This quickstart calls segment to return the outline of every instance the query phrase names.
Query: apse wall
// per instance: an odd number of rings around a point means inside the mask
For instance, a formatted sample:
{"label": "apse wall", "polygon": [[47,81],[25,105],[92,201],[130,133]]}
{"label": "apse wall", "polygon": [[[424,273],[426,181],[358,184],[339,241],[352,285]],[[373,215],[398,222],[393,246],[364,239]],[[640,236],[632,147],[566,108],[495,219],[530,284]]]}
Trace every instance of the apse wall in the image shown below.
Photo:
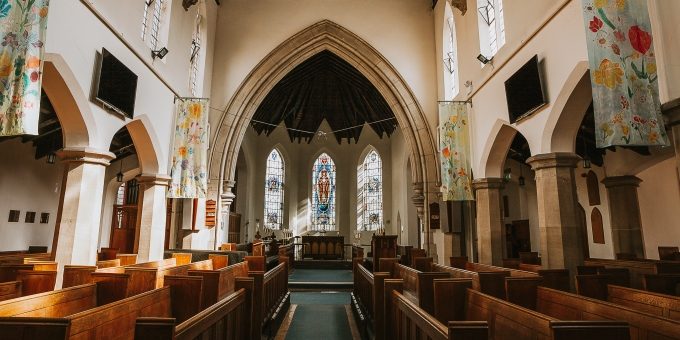
{"label": "apse wall", "polygon": [[[21,138],[15,138],[8,141],[4,141],[0,147],[0,175],[0,229],[0,251],[25,250],[30,246],[46,246],[51,249],[52,241],[59,203],[63,170],[63,164],[46,164],[46,158],[34,159],[35,149],[31,143],[21,143]],[[9,210],[20,210],[19,222],[8,222]],[[25,223],[26,211],[36,212],[35,223]],[[49,221],[45,224],[40,223],[40,213],[49,213]]]}
{"label": "apse wall", "polygon": [[[365,126],[357,144],[344,142],[340,146],[330,132],[325,140],[315,140],[310,143],[290,141],[287,131],[282,127],[278,127],[268,137],[264,134],[258,136],[250,127],[242,145],[244,157],[239,159],[238,169],[248,169],[239,173],[237,188],[237,212],[242,213],[242,234],[248,222],[248,241],[252,240],[255,230],[255,220],[259,218],[261,227],[264,227],[264,203],[266,160],[272,149],[276,147],[281,153],[285,161],[284,198],[284,225],[300,234],[310,226],[310,209],[312,186],[312,167],[315,160],[322,152],[326,152],[334,161],[337,169],[336,186],[336,224],[347,242],[353,242],[356,225],[357,165],[362,162],[368,148],[373,147],[381,155],[383,170],[383,214],[388,234],[398,234],[396,211],[398,211],[404,227],[408,227],[408,205],[406,193],[410,180],[404,176],[406,168],[403,149],[403,139],[398,133],[389,138],[385,137],[381,139],[370,127]],[[373,232],[363,232],[362,243],[370,243],[370,237]],[[320,131],[331,131],[325,120],[320,127]],[[242,172],[247,172],[247,178],[242,177]],[[407,238],[406,229],[403,238]],[[240,162],[247,162],[245,166]]]}

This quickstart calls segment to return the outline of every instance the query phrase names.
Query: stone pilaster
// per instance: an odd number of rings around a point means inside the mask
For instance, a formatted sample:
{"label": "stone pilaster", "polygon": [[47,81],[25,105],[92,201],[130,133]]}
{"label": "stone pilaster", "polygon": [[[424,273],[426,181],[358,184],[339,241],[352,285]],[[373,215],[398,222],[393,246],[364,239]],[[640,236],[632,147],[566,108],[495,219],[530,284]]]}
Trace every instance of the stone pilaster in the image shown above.
{"label": "stone pilaster", "polygon": [[57,153],[64,164],[64,172],[62,183],[60,201],[57,216],[52,248],[52,254],[59,267],[56,287],[60,289],[63,279],[63,265],[94,265],[97,259],[98,239],[106,168],[116,156],[108,151],[85,148],[66,148]]}
{"label": "stone pilaster", "polygon": [[676,169],[678,173],[678,177],[680,180],[680,97],[674,100],[667,103],[662,106],[663,113],[665,117],[666,123],[666,127],[669,131],[670,143],[674,146],[676,163]]}
{"label": "stone pilaster", "polygon": [[640,258],[644,258],[644,253],[641,222],[640,211],[637,189],[641,180],[634,176],[618,176],[603,178],[602,183],[607,187],[609,206],[613,245],[615,254],[624,253],[637,255]]}
{"label": "stone pilaster", "polygon": [[473,180],[472,186],[475,191],[477,210],[477,240],[479,257],[477,261],[484,264],[497,265],[502,266],[503,252],[503,229],[501,211],[501,190],[503,186],[503,180],[500,178],[482,178]]}
{"label": "stone pilaster", "polygon": [[229,224],[229,217],[231,208],[231,204],[233,204],[236,197],[233,192],[233,189],[235,185],[235,181],[225,181],[223,193],[221,195],[220,204],[220,208],[221,220],[219,228],[216,228],[217,238],[216,246],[219,247],[223,243],[228,243],[230,227]]}
{"label": "stone pilaster", "polygon": [[170,177],[166,175],[160,175],[156,174],[152,175],[143,174],[137,177],[137,182],[139,186],[137,225],[135,244],[135,251],[138,256],[138,262],[143,262],[161,260],[163,256],[167,209],[166,206],[166,193]]}
{"label": "stone pilaster", "polygon": [[574,170],[581,157],[572,153],[551,153],[533,156],[527,160],[535,173],[538,208],[538,215],[542,264],[544,268],[553,269],[568,268],[572,274],[576,273],[576,266],[582,264],[584,255],[582,246],[583,241],[581,221],[579,217]]}

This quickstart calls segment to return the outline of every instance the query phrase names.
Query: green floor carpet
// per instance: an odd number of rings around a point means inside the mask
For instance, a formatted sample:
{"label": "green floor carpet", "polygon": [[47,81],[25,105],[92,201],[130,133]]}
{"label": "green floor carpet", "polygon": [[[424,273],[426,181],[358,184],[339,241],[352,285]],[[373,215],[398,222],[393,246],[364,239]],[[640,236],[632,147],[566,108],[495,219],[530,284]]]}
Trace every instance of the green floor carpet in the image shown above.
{"label": "green floor carpet", "polygon": [[291,304],[300,305],[350,305],[350,292],[293,292],[291,294]]}
{"label": "green floor carpet", "polygon": [[320,269],[295,269],[289,277],[289,282],[353,282],[352,274],[352,270],[342,270]]}
{"label": "green floor carpet", "polygon": [[343,292],[291,292],[291,304],[297,305],[293,318],[285,338],[287,340],[310,340],[314,339],[333,340],[351,340],[352,336],[345,306],[350,303],[350,297],[349,293]]}

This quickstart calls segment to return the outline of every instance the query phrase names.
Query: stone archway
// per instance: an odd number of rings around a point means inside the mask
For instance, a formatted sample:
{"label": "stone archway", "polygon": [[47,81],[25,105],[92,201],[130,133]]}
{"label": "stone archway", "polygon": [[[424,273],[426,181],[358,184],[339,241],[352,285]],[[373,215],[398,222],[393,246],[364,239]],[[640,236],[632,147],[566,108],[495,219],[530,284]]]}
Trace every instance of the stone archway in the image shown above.
{"label": "stone archway", "polygon": [[410,158],[413,162],[412,182],[416,188],[414,200],[420,215],[427,213],[427,199],[438,190],[437,186],[439,174],[435,142],[423,110],[407,84],[390,62],[369,44],[353,33],[337,24],[325,19],[292,36],[269,53],[247,76],[227,105],[220,118],[211,145],[214,146],[210,153],[209,178],[218,185],[213,185],[211,194],[230,202],[231,193],[238,154],[244,135],[255,112],[261,102],[269,92],[286,74],[304,61],[322,51],[330,51],[345,60],[360,72],[374,85],[389,104],[394,113],[410,152]]}

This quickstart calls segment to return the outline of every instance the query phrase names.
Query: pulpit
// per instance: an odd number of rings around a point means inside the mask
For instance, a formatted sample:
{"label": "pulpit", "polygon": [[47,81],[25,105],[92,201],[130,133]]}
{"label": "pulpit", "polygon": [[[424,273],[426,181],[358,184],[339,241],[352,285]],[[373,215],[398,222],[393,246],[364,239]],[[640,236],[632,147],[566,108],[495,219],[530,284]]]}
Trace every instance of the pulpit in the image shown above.
{"label": "pulpit", "polygon": [[382,258],[397,258],[397,241],[398,235],[373,235],[371,242],[371,247],[372,257],[374,272],[380,271],[379,264],[379,260]]}
{"label": "pulpit", "polygon": [[344,236],[302,236],[302,242],[304,245],[304,249],[303,258],[324,259],[337,259],[341,260],[344,259]]}

